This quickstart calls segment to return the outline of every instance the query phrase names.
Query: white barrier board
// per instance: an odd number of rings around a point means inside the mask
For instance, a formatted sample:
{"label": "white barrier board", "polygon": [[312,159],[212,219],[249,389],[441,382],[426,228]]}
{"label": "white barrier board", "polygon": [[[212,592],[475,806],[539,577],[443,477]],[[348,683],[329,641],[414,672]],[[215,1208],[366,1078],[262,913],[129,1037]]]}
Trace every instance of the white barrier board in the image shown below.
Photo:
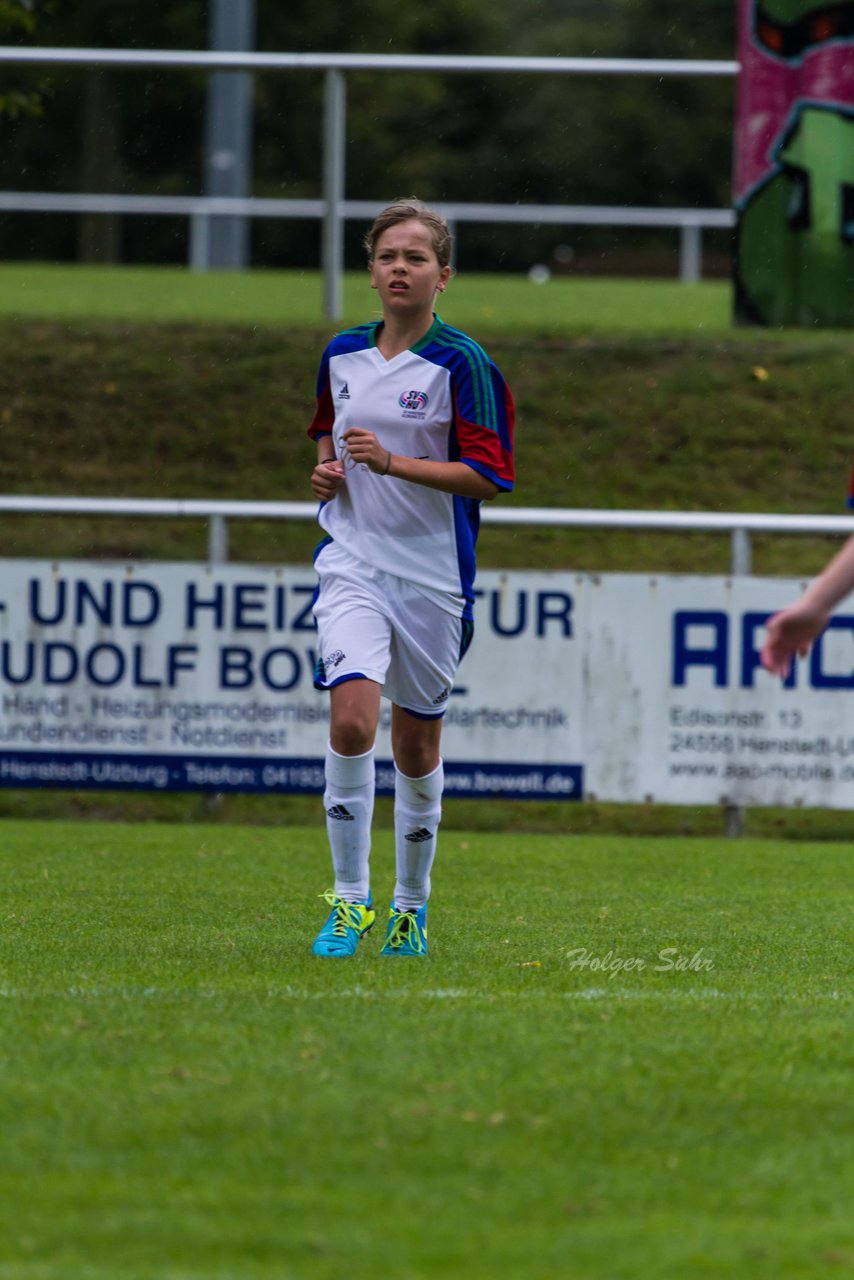
{"label": "white barrier board", "polygon": [[[448,795],[647,801],[682,804],[854,806],[854,615],[839,614],[819,644],[785,684],[758,667],[764,619],[799,593],[803,583],[772,579],[481,571],[474,643],[462,665],[446,716],[443,743]],[[328,699],[312,687],[316,637],[311,610],[315,581],[312,568],[164,563],[112,564],[0,560],[0,786],[136,788],[223,791],[318,791],[328,730]],[[392,789],[387,703],[377,749],[379,790]]]}

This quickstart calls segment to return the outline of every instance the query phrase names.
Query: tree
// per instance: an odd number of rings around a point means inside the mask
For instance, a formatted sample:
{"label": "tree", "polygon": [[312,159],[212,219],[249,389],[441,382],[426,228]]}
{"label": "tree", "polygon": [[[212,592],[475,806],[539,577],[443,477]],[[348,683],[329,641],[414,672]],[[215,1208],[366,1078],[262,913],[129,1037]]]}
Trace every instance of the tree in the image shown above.
{"label": "tree", "polygon": [[[43,4],[39,6],[36,0],[0,0],[0,39],[4,40],[22,35],[33,36],[36,30],[39,7],[43,10],[48,6]],[[12,119],[22,116],[38,117],[41,113],[41,98],[37,91],[27,92],[10,87],[0,90],[0,116],[4,115]]]}

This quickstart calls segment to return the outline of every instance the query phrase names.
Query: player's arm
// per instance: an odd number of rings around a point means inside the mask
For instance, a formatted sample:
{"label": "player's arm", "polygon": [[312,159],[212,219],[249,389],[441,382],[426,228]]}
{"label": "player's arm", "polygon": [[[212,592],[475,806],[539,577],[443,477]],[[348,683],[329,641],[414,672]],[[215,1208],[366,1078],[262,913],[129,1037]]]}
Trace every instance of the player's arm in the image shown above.
{"label": "player's arm", "polygon": [[333,438],[330,432],[316,437],[317,453],[317,463],[312,472],[311,485],[313,495],[318,501],[327,502],[334,498],[344,478],[343,466],[335,456]]}
{"label": "player's arm", "polygon": [[365,465],[376,474],[387,475],[454,495],[489,500],[500,491],[497,485],[464,462],[454,461],[440,461],[410,457],[394,453],[381,443],[372,431],[362,428],[353,427],[346,432],[344,438],[347,450],[354,462]]}
{"label": "player's arm", "polygon": [[318,374],[316,391],[317,397],[316,411],[307,433],[316,445],[316,463],[311,474],[311,487],[314,498],[322,502],[333,500],[344,478],[343,468],[336,458],[333,431],[335,420],[335,410],[332,396],[329,365],[330,357],[330,346],[323,353]]}
{"label": "player's arm", "polygon": [[442,462],[408,457],[391,453],[387,474],[433,489],[463,497],[485,500],[493,499],[499,493],[499,487],[465,462]]}
{"label": "player's arm", "polygon": [[825,628],[834,607],[854,589],[854,536],[844,545],[798,600],[772,617],[767,624],[767,636],[760,655],[763,665],[774,674],[786,677],[795,656],[805,656],[813,642]]}

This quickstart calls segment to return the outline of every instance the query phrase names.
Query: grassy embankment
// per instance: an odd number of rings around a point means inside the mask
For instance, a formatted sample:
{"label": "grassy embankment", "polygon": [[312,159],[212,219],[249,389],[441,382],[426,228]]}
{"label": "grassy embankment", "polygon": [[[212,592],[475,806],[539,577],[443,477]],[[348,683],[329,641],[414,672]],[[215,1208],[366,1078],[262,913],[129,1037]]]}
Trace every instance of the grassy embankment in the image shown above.
{"label": "grassy embankment", "polygon": [[[514,505],[724,511],[843,512],[851,449],[850,417],[854,378],[851,334],[733,330],[729,321],[729,289],[720,283],[689,287],[667,282],[556,281],[540,288],[520,279],[459,277],[446,299],[443,315],[482,339],[514,388],[518,411],[518,485]],[[193,276],[180,271],[106,270],[0,267],[0,490],[6,493],[307,500],[311,450],[305,437],[317,357],[332,328],[320,321],[320,281],[315,273],[251,273],[246,276]],[[481,566],[616,571],[727,572],[730,552],[726,536],[486,528],[481,541]],[[204,558],[207,532],[194,522],[25,517],[0,517],[5,556]],[[719,829],[719,815],[692,810],[627,812],[608,805],[572,809],[524,804],[509,817],[521,825],[621,829]],[[232,522],[231,558],[252,562],[305,563],[316,541],[313,525]],[[766,537],[754,539],[754,572],[806,576],[820,567],[833,544],[826,539]],[[829,827],[829,834],[847,835],[844,815],[750,815],[757,833]],[[120,809],[129,816],[197,815],[199,798],[123,797]],[[1,812],[69,812],[70,797],[0,795]],[[370,316],[373,299],[362,276],[346,279],[345,323]],[[228,800],[228,816],[277,817],[280,801]],[[508,825],[503,807],[477,805],[465,825]],[[111,811],[106,797],[76,797],[80,812]],[[303,801],[281,801],[289,813]]]}

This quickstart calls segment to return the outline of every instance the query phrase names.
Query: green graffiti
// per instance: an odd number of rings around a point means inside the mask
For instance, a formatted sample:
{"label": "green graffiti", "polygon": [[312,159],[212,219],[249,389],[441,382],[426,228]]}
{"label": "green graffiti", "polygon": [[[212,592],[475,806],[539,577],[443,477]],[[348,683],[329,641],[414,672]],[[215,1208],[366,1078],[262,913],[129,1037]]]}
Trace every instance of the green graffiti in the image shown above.
{"label": "green graffiti", "polygon": [[831,326],[848,327],[854,325],[854,118],[830,107],[802,106],[795,123],[775,149],[779,170],[750,196],[739,217],[737,259],[738,313],[741,320],[777,325]]}

